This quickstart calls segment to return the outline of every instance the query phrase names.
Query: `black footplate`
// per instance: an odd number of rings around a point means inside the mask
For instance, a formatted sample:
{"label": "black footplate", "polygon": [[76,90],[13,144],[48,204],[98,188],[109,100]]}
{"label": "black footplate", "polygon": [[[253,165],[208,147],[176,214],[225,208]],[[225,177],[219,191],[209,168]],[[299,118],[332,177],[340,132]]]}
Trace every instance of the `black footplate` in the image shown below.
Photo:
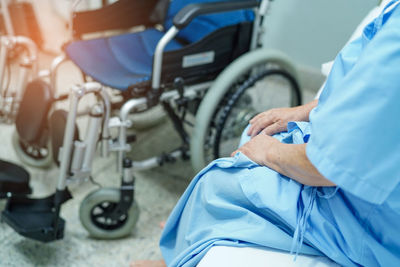
{"label": "black footplate", "polygon": [[13,197],[9,198],[5,209],[2,213],[2,220],[6,223],[22,236],[43,242],[48,242],[58,240],[63,238],[65,225],[65,221],[59,217],[60,205],[67,200],[71,198],[69,192],[63,192],[64,198],[62,202],[60,203],[57,196],[54,194],[46,198],[40,199],[32,199],[24,197]]}
{"label": "black footplate", "polygon": [[29,185],[30,176],[28,172],[23,168],[19,166],[12,163],[0,160],[0,198],[4,198],[11,195],[27,195],[31,193],[31,189]]}

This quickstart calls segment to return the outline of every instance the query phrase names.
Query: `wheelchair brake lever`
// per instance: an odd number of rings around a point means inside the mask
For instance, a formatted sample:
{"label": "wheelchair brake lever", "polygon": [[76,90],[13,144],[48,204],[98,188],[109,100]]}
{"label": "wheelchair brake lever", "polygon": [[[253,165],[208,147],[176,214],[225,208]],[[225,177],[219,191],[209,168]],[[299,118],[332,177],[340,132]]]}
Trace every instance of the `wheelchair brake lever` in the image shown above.
{"label": "wheelchair brake lever", "polygon": [[184,81],[182,77],[176,77],[174,80],[173,85],[174,87],[178,92],[181,99],[184,97]]}
{"label": "wheelchair brake lever", "polygon": [[174,89],[176,89],[179,95],[179,98],[175,100],[178,106],[179,111],[180,110],[186,106],[187,102],[188,99],[184,96],[184,81],[182,77],[178,77],[176,78],[175,78],[173,83]]}

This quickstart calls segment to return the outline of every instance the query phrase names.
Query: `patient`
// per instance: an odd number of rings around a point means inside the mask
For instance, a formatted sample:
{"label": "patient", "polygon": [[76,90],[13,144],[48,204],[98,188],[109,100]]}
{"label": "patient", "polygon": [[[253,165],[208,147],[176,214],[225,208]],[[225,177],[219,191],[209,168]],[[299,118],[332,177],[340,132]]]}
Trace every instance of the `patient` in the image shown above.
{"label": "patient", "polygon": [[276,109],[264,112],[254,117],[245,131],[242,142],[247,142],[232,153],[232,157],[215,160],[195,177],[173,210],[165,226],[160,242],[160,247],[165,261],[148,261],[133,263],[132,266],[195,266],[212,246],[257,246],[274,248],[299,253],[324,255],[343,266],[400,266],[400,234],[398,230],[400,218],[400,123],[397,119],[400,115],[400,12],[399,1],[392,1],[381,15],[365,28],[361,37],[345,46],[336,59],[323,91],[319,99],[300,107]]}

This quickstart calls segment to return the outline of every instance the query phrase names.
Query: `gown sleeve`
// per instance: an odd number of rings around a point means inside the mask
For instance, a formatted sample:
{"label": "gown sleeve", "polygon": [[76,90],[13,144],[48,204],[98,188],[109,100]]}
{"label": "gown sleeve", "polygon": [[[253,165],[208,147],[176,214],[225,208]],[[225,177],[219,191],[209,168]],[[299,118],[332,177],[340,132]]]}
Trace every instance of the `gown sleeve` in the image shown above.
{"label": "gown sleeve", "polygon": [[[371,39],[364,34],[361,39],[350,45],[349,49],[344,48],[337,58],[331,73],[331,81],[328,80],[319,104],[310,114],[312,134],[307,145],[306,153],[309,159],[322,175],[334,183],[343,190],[371,203],[378,204],[383,203],[399,184],[400,178],[400,11],[398,6],[391,16],[382,27]],[[358,43],[361,47],[356,59],[351,65],[346,65],[346,59],[353,58],[354,46]]]}

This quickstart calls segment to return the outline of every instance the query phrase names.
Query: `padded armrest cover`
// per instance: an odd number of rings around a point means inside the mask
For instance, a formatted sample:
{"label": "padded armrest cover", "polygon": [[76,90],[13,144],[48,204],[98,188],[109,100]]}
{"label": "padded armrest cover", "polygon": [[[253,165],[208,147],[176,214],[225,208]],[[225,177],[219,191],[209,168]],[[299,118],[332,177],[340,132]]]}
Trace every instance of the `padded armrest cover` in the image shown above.
{"label": "padded armrest cover", "polygon": [[225,12],[237,10],[248,9],[256,7],[259,5],[259,1],[255,0],[249,0],[247,1],[239,1],[219,2],[205,3],[191,4],[186,6],[180,10],[174,18],[173,21],[174,26],[180,29],[185,27],[195,18],[200,15]]}

